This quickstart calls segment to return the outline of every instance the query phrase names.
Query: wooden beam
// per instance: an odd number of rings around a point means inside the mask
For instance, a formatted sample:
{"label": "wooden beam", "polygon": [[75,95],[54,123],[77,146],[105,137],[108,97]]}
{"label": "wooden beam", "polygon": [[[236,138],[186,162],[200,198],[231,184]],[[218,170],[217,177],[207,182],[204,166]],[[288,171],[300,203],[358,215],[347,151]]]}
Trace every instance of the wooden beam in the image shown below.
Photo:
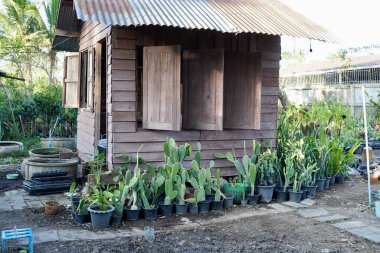
{"label": "wooden beam", "polygon": [[57,36],[70,37],[74,37],[76,38],[80,36],[80,33],[78,32],[65,30],[59,29],[56,28],[55,31],[55,35]]}

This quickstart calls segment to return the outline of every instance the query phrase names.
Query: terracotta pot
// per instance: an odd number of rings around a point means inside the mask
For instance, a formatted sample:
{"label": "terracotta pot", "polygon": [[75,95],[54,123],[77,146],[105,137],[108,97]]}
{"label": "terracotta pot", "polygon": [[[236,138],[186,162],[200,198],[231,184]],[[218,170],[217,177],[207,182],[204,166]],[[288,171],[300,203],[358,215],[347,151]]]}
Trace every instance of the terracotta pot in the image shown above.
{"label": "terracotta pot", "polygon": [[56,201],[47,201],[44,206],[45,208],[45,214],[50,215],[55,215],[59,213],[60,207],[60,203]]}
{"label": "terracotta pot", "polygon": [[379,180],[378,176],[372,175],[370,175],[370,183],[372,184],[373,183],[377,183]]}

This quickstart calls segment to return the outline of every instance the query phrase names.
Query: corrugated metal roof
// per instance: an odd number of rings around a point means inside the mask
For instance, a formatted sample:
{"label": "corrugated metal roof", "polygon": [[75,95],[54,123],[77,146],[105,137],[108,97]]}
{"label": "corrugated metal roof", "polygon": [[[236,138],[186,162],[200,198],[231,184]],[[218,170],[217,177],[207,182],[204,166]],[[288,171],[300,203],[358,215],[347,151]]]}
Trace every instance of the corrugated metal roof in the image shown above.
{"label": "corrugated metal roof", "polygon": [[327,30],[276,0],[106,0],[74,0],[75,9],[78,18],[84,21],[94,21],[104,23],[108,25],[133,26],[151,25],[160,26],[167,26],[191,29],[205,29],[218,31],[226,33],[258,33],[274,35],[287,35],[295,37],[299,37],[331,42],[337,41]]}

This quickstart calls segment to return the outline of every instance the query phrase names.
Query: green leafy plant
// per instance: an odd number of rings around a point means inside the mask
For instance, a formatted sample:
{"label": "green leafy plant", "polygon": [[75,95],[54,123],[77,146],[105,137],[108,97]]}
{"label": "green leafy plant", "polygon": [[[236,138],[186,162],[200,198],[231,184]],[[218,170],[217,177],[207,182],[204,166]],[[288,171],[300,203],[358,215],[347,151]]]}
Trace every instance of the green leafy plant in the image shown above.
{"label": "green leafy plant", "polygon": [[215,195],[214,201],[215,200],[217,202],[221,201],[221,197],[226,197],[222,192],[220,188],[220,169],[217,169],[216,172],[216,183],[214,187]]}
{"label": "green leafy plant", "polygon": [[257,164],[257,181],[259,186],[270,186],[274,184],[274,180],[276,168],[277,160],[276,155],[269,149],[263,153],[259,158]]}
{"label": "green leafy plant", "polygon": [[181,171],[180,175],[176,175],[175,184],[175,188],[177,192],[177,199],[179,204],[181,205],[185,204],[186,185],[186,184],[188,177],[188,173],[186,169],[182,168]]}
{"label": "green leafy plant", "polygon": [[292,178],[293,178],[295,171],[293,160],[291,157],[287,157],[285,160],[285,165],[283,168],[283,172],[285,180],[284,181],[283,190],[285,193],[288,186],[289,186]]}
{"label": "green leafy plant", "polygon": [[218,152],[213,155],[217,158],[225,158],[232,163],[233,163],[236,169],[238,175],[239,181],[239,182],[243,183],[245,181],[249,181],[249,176],[250,167],[256,163],[258,159],[260,152],[261,148],[261,144],[256,144],[256,140],[252,140],[252,153],[250,157],[247,154],[245,140],[244,143],[244,154],[241,160],[237,159],[237,158],[234,152],[230,152],[222,153]]}

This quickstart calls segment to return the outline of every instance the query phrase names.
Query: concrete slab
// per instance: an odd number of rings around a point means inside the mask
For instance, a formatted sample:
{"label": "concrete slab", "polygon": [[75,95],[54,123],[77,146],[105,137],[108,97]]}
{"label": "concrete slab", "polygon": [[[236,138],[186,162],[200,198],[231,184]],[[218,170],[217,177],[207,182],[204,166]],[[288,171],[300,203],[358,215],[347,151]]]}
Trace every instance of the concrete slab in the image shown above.
{"label": "concrete slab", "polygon": [[367,226],[363,227],[362,227],[347,229],[348,233],[349,232],[360,237],[362,237],[366,239],[376,243],[380,243],[380,229],[378,228]]}
{"label": "concrete slab", "polygon": [[300,202],[300,203],[304,205],[311,206],[315,204],[317,202],[314,200],[310,199],[306,199]]}
{"label": "concrete slab", "polygon": [[333,226],[335,226],[336,227],[344,230],[349,229],[355,228],[364,227],[367,225],[360,221],[347,221],[349,222],[345,222],[333,224]]}
{"label": "concrete slab", "polygon": [[313,218],[316,220],[322,222],[331,222],[340,220],[344,220],[348,219],[348,217],[340,215],[328,215],[330,216],[325,216]]}
{"label": "concrete slab", "polygon": [[302,217],[307,218],[312,218],[316,217],[325,216],[329,214],[326,209],[320,208],[315,208],[317,209],[312,209],[300,210],[298,211]]}
{"label": "concrete slab", "polygon": [[277,211],[282,213],[289,212],[293,211],[294,209],[291,208],[277,203],[275,203],[267,205]]}
{"label": "concrete slab", "polygon": [[35,200],[33,201],[26,201],[26,203],[27,207],[32,208],[41,208],[45,206],[40,202],[41,201]]}
{"label": "concrete slab", "polygon": [[283,202],[280,204],[284,205],[294,208],[299,209],[303,208],[307,208],[308,206],[303,204],[289,201],[285,201],[287,202]]}
{"label": "concrete slab", "polygon": [[76,230],[71,229],[67,230],[59,230],[58,232],[59,240],[62,241],[69,241],[76,240],[80,239],[78,237],[79,234],[84,234],[86,233],[82,230]]}
{"label": "concrete slab", "polygon": [[38,243],[51,242],[55,241],[59,241],[59,238],[57,230],[50,230],[48,231],[34,232],[35,242]]}

